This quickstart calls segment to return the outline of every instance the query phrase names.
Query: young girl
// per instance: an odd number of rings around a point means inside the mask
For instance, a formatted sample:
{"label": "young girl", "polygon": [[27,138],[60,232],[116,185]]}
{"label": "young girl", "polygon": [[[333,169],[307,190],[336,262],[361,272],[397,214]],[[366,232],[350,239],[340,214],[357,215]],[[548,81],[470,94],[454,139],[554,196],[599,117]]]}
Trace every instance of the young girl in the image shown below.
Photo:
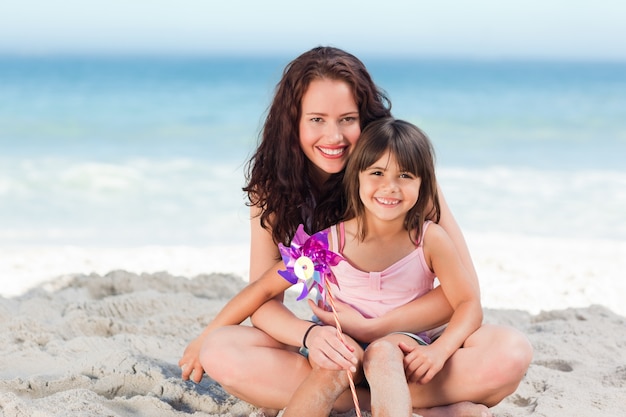
{"label": "young girl", "polygon": [[[255,281],[272,268],[276,270],[279,257],[277,243],[289,243],[299,224],[305,224],[309,233],[338,222],[345,209],[345,200],[340,185],[345,165],[362,129],[371,122],[390,115],[388,99],[376,88],[363,64],[354,56],[336,48],[318,47],[304,53],[286,67],[267,115],[259,146],[249,165],[247,190],[251,206],[251,236],[250,281]],[[217,329],[211,324],[188,346],[179,362],[183,378],[199,382],[205,371],[229,393],[258,406],[277,409],[284,408],[299,385],[311,372],[310,362],[297,352],[310,323],[298,318],[285,308],[279,297],[264,304],[252,317],[253,326],[227,326]],[[425,407],[447,406],[436,411],[450,414],[479,415],[515,390],[530,363],[532,351],[525,337],[510,327],[484,326],[476,331],[444,367],[446,376],[426,384],[439,394],[430,401],[420,397],[418,403]],[[396,330],[426,331],[448,321],[452,311],[441,289],[437,288],[416,300],[379,318],[366,319],[349,306],[339,306],[341,322],[346,332],[363,341],[370,341]],[[311,361],[327,370],[347,369],[352,366],[353,354],[342,344],[337,344],[335,333],[325,325],[309,331],[307,344]],[[473,283],[477,286],[477,278],[461,232],[439,189],[440,207],[439,224],[450,236]],[[349,396],[335,405],[340,410],[351,406],[352,402]],[[361,402],[366,408],[370,398],[363,397]],[[329,318],[319,314],[324,322]]]}
{"label": "young girl", "polygon": [[[454,312],[445,331],[430,345],[432,334],[393,333],[373,342],[364,352],[359,344],[350,339],[351,350],[363,361],[363,368],[371,389],[373,415],[412,416],[412,401],[405,375],[404,349],[425,345],[418,354],[406,356],[406,366],[409,377],[434,377],[448,359],[481,324],[482,318],[479,290],[472,282],[451,240],[443,228],[426,218],[439,219],[439,207],[431,145],[427,137],[416,127],[403,121],[387,118],[371,123],[363,132],[347,166],[344,179],[345,189],[348,200],[346,220],[325,230],[331,237],[330,249],[342,254],[345,260],[332,268],[338,285],[331,285],[333,298],[351,305],[366,317],[378,317],[431,291],[436,275]],[[328,372],[316,368],[299,388],[287,406],[284,416],[327,416],[339,395],[347,389],[347,378],[342,371]],[[238,324],[273,297],[292,285],[275,272],[271,272],[249,285],[230,301],[214,319],[212,326]]]}

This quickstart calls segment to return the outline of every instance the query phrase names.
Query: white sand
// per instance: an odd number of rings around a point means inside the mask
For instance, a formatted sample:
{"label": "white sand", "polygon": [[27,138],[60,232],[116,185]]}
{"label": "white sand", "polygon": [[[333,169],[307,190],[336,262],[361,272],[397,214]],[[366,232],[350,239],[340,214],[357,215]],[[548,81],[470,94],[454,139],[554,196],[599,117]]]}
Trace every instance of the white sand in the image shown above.
{"label": "white sand", "polygon": [[[223,248],[180,248],[91,249],[64,247],[54,248],[0,248],[1,299],[0,304],[0,416],[258,416],[255,408],[230,396],[207,377],[199,386],[180,380],[177,362],[187,342],[199,332],[206,322],[243,284],[247,271],[247,247],[239,246]],[[606,241],[580,241],[469,235],[468,239],[480,277],[487,322],[509,324],[526,332],[535,348],[535,358],[518,391],[492,410],[498,416],[623,416],[626,409],[626,285],[626,243]],[[301,314],[307,314],[303,304],[289,304]]]}

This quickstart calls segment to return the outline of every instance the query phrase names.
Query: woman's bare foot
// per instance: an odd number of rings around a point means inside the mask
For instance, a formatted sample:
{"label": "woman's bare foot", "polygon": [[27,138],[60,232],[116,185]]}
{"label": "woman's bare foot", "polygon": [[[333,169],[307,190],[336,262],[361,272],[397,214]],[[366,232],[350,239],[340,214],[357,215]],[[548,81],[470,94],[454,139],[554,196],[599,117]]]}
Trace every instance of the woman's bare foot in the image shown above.
{"label": "woman's bare foot", "polygon": [[280,411],[280,410],[265,408],[260,408],[259,410],[260,416],[269,417],[276,417]]}
{"label": "woman's bare foot", "polygon": [[443,406],[424,409],[417,409],[413,411],[423,417],[492,417],[492,415],[488,408],[484,405],[470,402],[459,402],[447,406]]}

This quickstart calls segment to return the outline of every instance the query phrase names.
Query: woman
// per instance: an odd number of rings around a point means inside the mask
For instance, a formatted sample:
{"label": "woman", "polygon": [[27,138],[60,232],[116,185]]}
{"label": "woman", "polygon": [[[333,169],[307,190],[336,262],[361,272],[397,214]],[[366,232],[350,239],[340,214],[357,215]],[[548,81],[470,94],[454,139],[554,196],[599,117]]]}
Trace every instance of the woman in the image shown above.
{"label": "woman", "polygon": [[[347,161],[362,129],[372,121],[390,116],[390,102],[375,85],[363,64],[354,56],[336,48],[319,47],[306,52],[288,64],[278,85],[261,134],[261,141],[248,166],[248,184],[244,189],[248,194],[251,211],[251,236],[250,281],[256,280],[280,260],[277,243],[288,244],[301,222],[309,233],[326,228],[340,220],[345,208],[345,201],[340,184]],[[254,327],[226,326],[213,331],[209,327],[190,343],[179,363],[183,378],[199,382],[204,371],[230,393],[252,404],[269,409],[282,409],[311,370],[310,362],[297,352],[310,323],[295,316],[278,299],[263,304],[252,316]],[[484,325],[473,333],[432,381],[424,381],[413,399],[421,415],[488,415],[487,407],[493,406],[516,389],[530,363],[533,351],[526,338],[512,328]],[[340,319],[345,333],[361,341],[373,340],[393,331],[421,332],[446,323],[453,312],[440,288],[375,320],[366,320],[352,309],[341,305]],[[350,369],[354,358],[348,348],[339,342],[332,326],[316,326],[307,333],[308,358],[321,367],[329,369]],[[439,189],[441,210],[439,224],[450,236],[475,286],[478,281],[464,238]],[[352,408],[352,399],[345,395],[336,402],[335,409],[342,411]],[[366,409],[369,405],[369,398],[363,390],[361,403]],[[315,311],[324,322],[333,323],[322,311]]]}

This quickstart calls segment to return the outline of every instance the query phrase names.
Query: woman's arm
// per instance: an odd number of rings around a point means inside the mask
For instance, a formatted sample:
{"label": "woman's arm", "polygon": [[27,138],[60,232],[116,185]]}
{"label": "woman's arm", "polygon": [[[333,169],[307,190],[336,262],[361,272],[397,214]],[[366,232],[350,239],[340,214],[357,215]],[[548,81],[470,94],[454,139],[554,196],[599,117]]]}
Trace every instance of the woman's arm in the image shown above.
{"label": "woman's arm", "polygon": [[[253,325],[267,333],[278,341],[293,346],[300,346],[303,335],[311,324],[294,315],[282,302],[285,294],[281,293],[258,308],[250,317]],[[260,211],[258,207],[254,206],[250,208],[251,236],[250,267],[250,281],[252,282],[258,279],[269,269],[278,270],[280,265],[284,266],[282,261],[278,261],[280,254],[277,246],[272,239],[271,231],[262,227],[260,223]]]}
{"label": "woman's arm", "polygon": [[204,341],[209,334],[216,329],[223,326],[239,324],[248,317],[259,307],[268,300],[278,294],[282,293],[290,284],[285,280],[280,277],[276,271],[282,266],[277,264],[277,269],[271,269],[261,278],[249,284],[229,301],[204,329],[200,335],[189,343],[178,363],[182,368],[182,378],[185,380],[189,379],[193,372],[195,383],[199,382],[204,371],[199,359],[200,350]]}
{"label": "woman's arm", "polygon": [[[311,322],[298,318],[282,304],[283,293],[268,301],[255,311],[251,317],[254,326],[262,330],[281,343],[292,346],[301,346],[305,334],[311,326]],[[356,358],[350,349],[341,342],[334,327],[325,326],[312,329],[308,334],[307,343],[309,350],[309,359],[321,367],[328,369],[348,369],[354,365]],[[277,265],[275,261],[279,256],[279,251],[271,236],[271,232],[260,225],[259,212],[254,206],[251,210],[251,241],[250,278],[253,282],[269,268],[273,271],[280,269],[285,269],[282,260]]]}
{"label": "woman's arm", "polygon": [[441,215],[438,223],[445,231],[450,238],[462,263],[469,275],[466,277],[478,287],[478,277],[471,257],[470,252],[462,232],[451,211],[444,197],[443,192],[439,185],[437,185],[440,204]]}
{"label": "woman's arm", "polygon": [[285,269],[284,263],[280,262],[276,267],[269,270],[260,278],[250,283],[231,299],[229,301],[212,320],[208,327],[213,329],[222,326],[239,324],[244,320],[249,317],[266,302],[276,296],[282,293],[292,285],[278,274],[278,270]]}
{"label": "woman's arm", "polygon": [[[282,302],[285,294],[281,293],[261,306],[252,314],[251,319],[254,326],[264,331],[277,340],[288,345],[297,346],[301,343],[302,337],[308,328],[307,324],[294,315]],[[271,230],[262,227],[260,221],[261,210],[253,205],[250,209],[251,243],[250,250],[250,282],[257,280],[269,269],[275,269],[281,262],[278,248],[272,237]]]}

